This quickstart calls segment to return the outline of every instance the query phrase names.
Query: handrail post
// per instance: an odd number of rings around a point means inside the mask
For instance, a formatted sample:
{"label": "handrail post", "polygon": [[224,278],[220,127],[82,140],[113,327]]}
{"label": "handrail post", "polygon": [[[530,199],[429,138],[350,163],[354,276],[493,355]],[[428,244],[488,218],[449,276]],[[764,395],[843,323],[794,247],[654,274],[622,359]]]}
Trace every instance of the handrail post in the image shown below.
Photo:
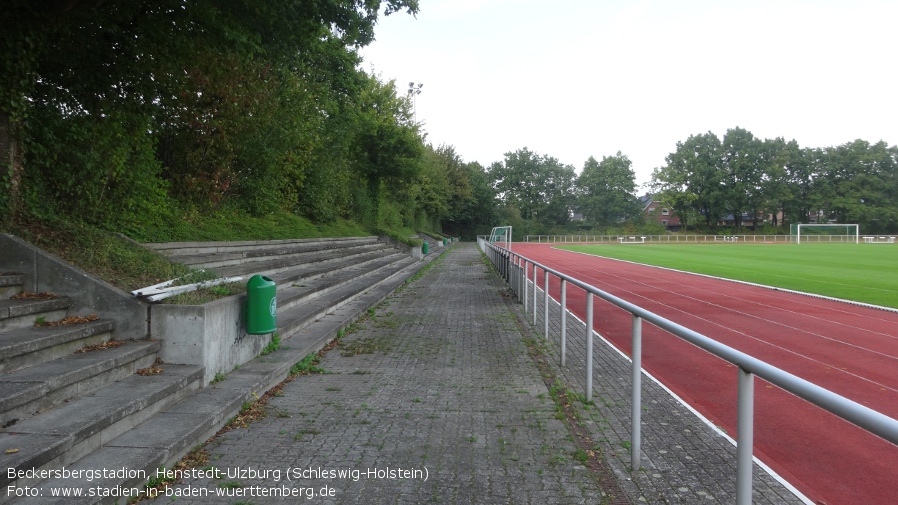
{"label": "handrail post", "polygon": [[519,295],[518,290],[518,259],[515,255],[511,254],[508,257],[508,261],[510,266],[508,268],[508,285],[514,293],[515,297]]}
{"label": "handrail post", "polygon": [[529,268],[528,261],[525,259],[523,262],[522,277],[521,277],[523,296],[523,308],[524,314],[526,314],[528,305],[528,300],[527,277]]}
{"label": "handrail post", "polygon": [[561,305],[561,366],[565,366],[566,362],[566,321],[567,319],[566,314],[567,310],[566,306],[567,302],[566,290],[567,284],[566,280],[562,278],[561,281],[561,296],[560,294]]}
{"label": "handrail post", "polygon": [[634,314],[632,317],[632,350],[631,354],[632,362],[631,419],[631,470],[635,471],[640,468],[641,448],[641,369],[642,341],[642,319]]}
{"label": "handrail post", "polygon": [[751,505],[752,501],[753,429],[754,384],[754,375],[739,366],[738,371],[737,444],[737,454],[736,505]]}
{"label": "handrail post", "polygon": [[535,263],[534,265],[533,272],[533,294],[532,301],[533,313],[532,324],[535,326],[537,322],[537,311],[536,307],[537,301],[538,275],[538,269]]}
{"label": "handrail post", "polygon": [[503,269],[503,278],[507,284],[510,280],[509,274],[510,270],[510,266],[511,258],[510,254],[506,251],[504,252],[502,257],[503,259],[502,265]]}
{"label": "handrail post", "polygon": [[548,293],[549,289],[549,271],[544,269],[544,336],[547,341],[549,338],[549,297]]}
{"label": "handrail post", "polygon": [[593,292],[587,292],[586,303],[587,316],[586,325],[586,366],[586,402],[592,401],[593,386],[592,381],[593,369],[592,371],[593,353],[593,296]]}
{"label": "handrail post", "polygon": [[497,255],[495,260],[494,265],[499,272],[501,278],[505,279],[505,271],[504,264],[505,253],[500,250]]}

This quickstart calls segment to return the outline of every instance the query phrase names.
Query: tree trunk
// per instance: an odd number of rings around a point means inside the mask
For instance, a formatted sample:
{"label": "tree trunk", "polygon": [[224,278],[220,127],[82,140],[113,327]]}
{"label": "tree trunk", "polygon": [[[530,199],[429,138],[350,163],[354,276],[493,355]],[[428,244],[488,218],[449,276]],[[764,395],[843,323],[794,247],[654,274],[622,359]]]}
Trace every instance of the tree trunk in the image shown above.
{"label": "tree trunk", "polygon": [[21,130],[21,124],[11,119],[8,113],[0,110],[0,160],[8,178],[9,190],[7,209],[3,209],[5,216],[4,221],[8,224],[13,223],[20,215],[22,208],[22,182],[24,170],[23,159],[23,148]]}

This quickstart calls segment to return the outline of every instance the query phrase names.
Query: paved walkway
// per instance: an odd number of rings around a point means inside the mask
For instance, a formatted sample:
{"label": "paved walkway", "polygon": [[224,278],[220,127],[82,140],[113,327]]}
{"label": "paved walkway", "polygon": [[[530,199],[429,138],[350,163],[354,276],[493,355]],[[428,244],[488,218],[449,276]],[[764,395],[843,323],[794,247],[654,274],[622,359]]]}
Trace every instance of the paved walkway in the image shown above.
{"label": "paved walkway", "polygon": [[[585,331],[569,318],[568,367],[560,368],[557,353],[557,311],[550,315],[550,341],[543,343],[541,315],[534,331],[515,300],[485,264],[475,244],[465,243],[453,247],[421,278],[386,300],[318,364],[328,373],[298,377],[283,388],[283,394],[268,401],[268,416],[244,429],[233,430],[208,443],[209,465],[219,476],[186,478],[168,492],[179,494],[178,503],[268,503],[285,501],[272,495],[290,492],[312,503],[359,504],[550,504],[733,503],[735,492],[735,448],[652,382],[644,383],[643,470],[629,471],[629,364],[597,339],[595,350],[594,405],[582,405],[575,393],[583,391],[583,341],[571,335]],[[800,503],[777,482],[755,468],[755,504]],[[572,409],[559,409],[558,392],[567,390]],[[527,345],[540,349],[541,357],[532,358]]]}
{"label": "paved walkway", "polygon": [[557,419],[555,405],[540,371],[528,353],[512,303],[503,296],[507,291],[485,264],[475,244],[464,243],[445,253],[429,272],[378,307],[374,316],[358,324],[318,365],[328,373],[298,377],[283,388],[283,395],[269,400],[267,417],[243,429],[232,430],[207,445],[210,467],[220,470],[220,478],[188,478],[168,492],[180,494],[179,503],[271,503],[282,499],[258,495],[291,492],[304,499],[314,493],[311,503],[359,504],[426,503],[455,504],[505,503],[526,504],[613,503],[600,489],[599,477],[581,462],[585,459],[562,420]]}

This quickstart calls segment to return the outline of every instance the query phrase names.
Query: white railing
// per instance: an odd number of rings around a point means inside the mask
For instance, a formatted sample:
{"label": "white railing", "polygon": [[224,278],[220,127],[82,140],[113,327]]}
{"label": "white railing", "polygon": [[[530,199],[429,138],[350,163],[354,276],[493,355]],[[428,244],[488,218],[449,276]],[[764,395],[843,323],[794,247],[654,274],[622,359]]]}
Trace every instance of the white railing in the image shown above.
{"label": "white railing", "polygon": [[566,351],[567,285],[571,284],[586,291],[586,324],[585,395],[587,401],[592,401],[593,321],[593,301],[596,296],[630,313],[632,318],[631,445],[631,466],[634,471],[640,468],[641,438],[641,390],[642,322],[645,321],[735,365],[738,371],[736,505],[750,505],[752,498],[752,479],[754,416],[754,376],[758,377],[898,446],[898,420],[894,419],[796,376],[747,354],[732,348],[556,270],[478,238],[479,245],[495,267],[523,303],[525,314],[528,308],[533,311],[533,325],[537,322],[537,290],[539,271],[543,272],[544,295],[543,314],[546,339],[549,332],[549,279],[552,275],[560,280],[561,333],[560,344],[561,365],[566,366]]}
{"label": "white railing", "polygon": [[[786,235],[704,235],[682,234],[650,235],[637,234],[633,235],[623,234],[619,235],[526,235],[523,242],[538,243],[677,243],[732,242],[739,243],[796,243],[796,236]],[[806,235],[802,234],[801,243],[857,243],[857,237],[853,235]]]}

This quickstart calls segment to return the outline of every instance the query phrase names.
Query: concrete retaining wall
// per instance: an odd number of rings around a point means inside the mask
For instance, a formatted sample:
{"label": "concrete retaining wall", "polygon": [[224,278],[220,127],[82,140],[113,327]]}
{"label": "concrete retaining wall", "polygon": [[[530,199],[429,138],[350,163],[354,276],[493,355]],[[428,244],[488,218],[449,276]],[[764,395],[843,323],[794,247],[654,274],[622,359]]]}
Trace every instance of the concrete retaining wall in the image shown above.
{"label": "concrete retaining wall", "polygon": [[378,236],[378,240],[381,242],[386,243],[402,251],[406,251],[413,258],[417,260],[422,260],[424,256],[422,250],[422,246],[413,247],[399,241],[388,236]]}
{"label": "concrete retaining wall", "polygon": [[95,312],[100,317],[116,321],[116,327],[112,335],[118,340],[147,338],[149,328],[149,306],[145,303],[111,285],[93,277],[82,270],[70,265],[53,255],[37,248],[9,234],[0,234],[0,271],[8,273],[21,273],[25,275],[25,290],[32,292],[49,292],[71,298],[73,306],[69,311],[69,315],[88,315]]}

